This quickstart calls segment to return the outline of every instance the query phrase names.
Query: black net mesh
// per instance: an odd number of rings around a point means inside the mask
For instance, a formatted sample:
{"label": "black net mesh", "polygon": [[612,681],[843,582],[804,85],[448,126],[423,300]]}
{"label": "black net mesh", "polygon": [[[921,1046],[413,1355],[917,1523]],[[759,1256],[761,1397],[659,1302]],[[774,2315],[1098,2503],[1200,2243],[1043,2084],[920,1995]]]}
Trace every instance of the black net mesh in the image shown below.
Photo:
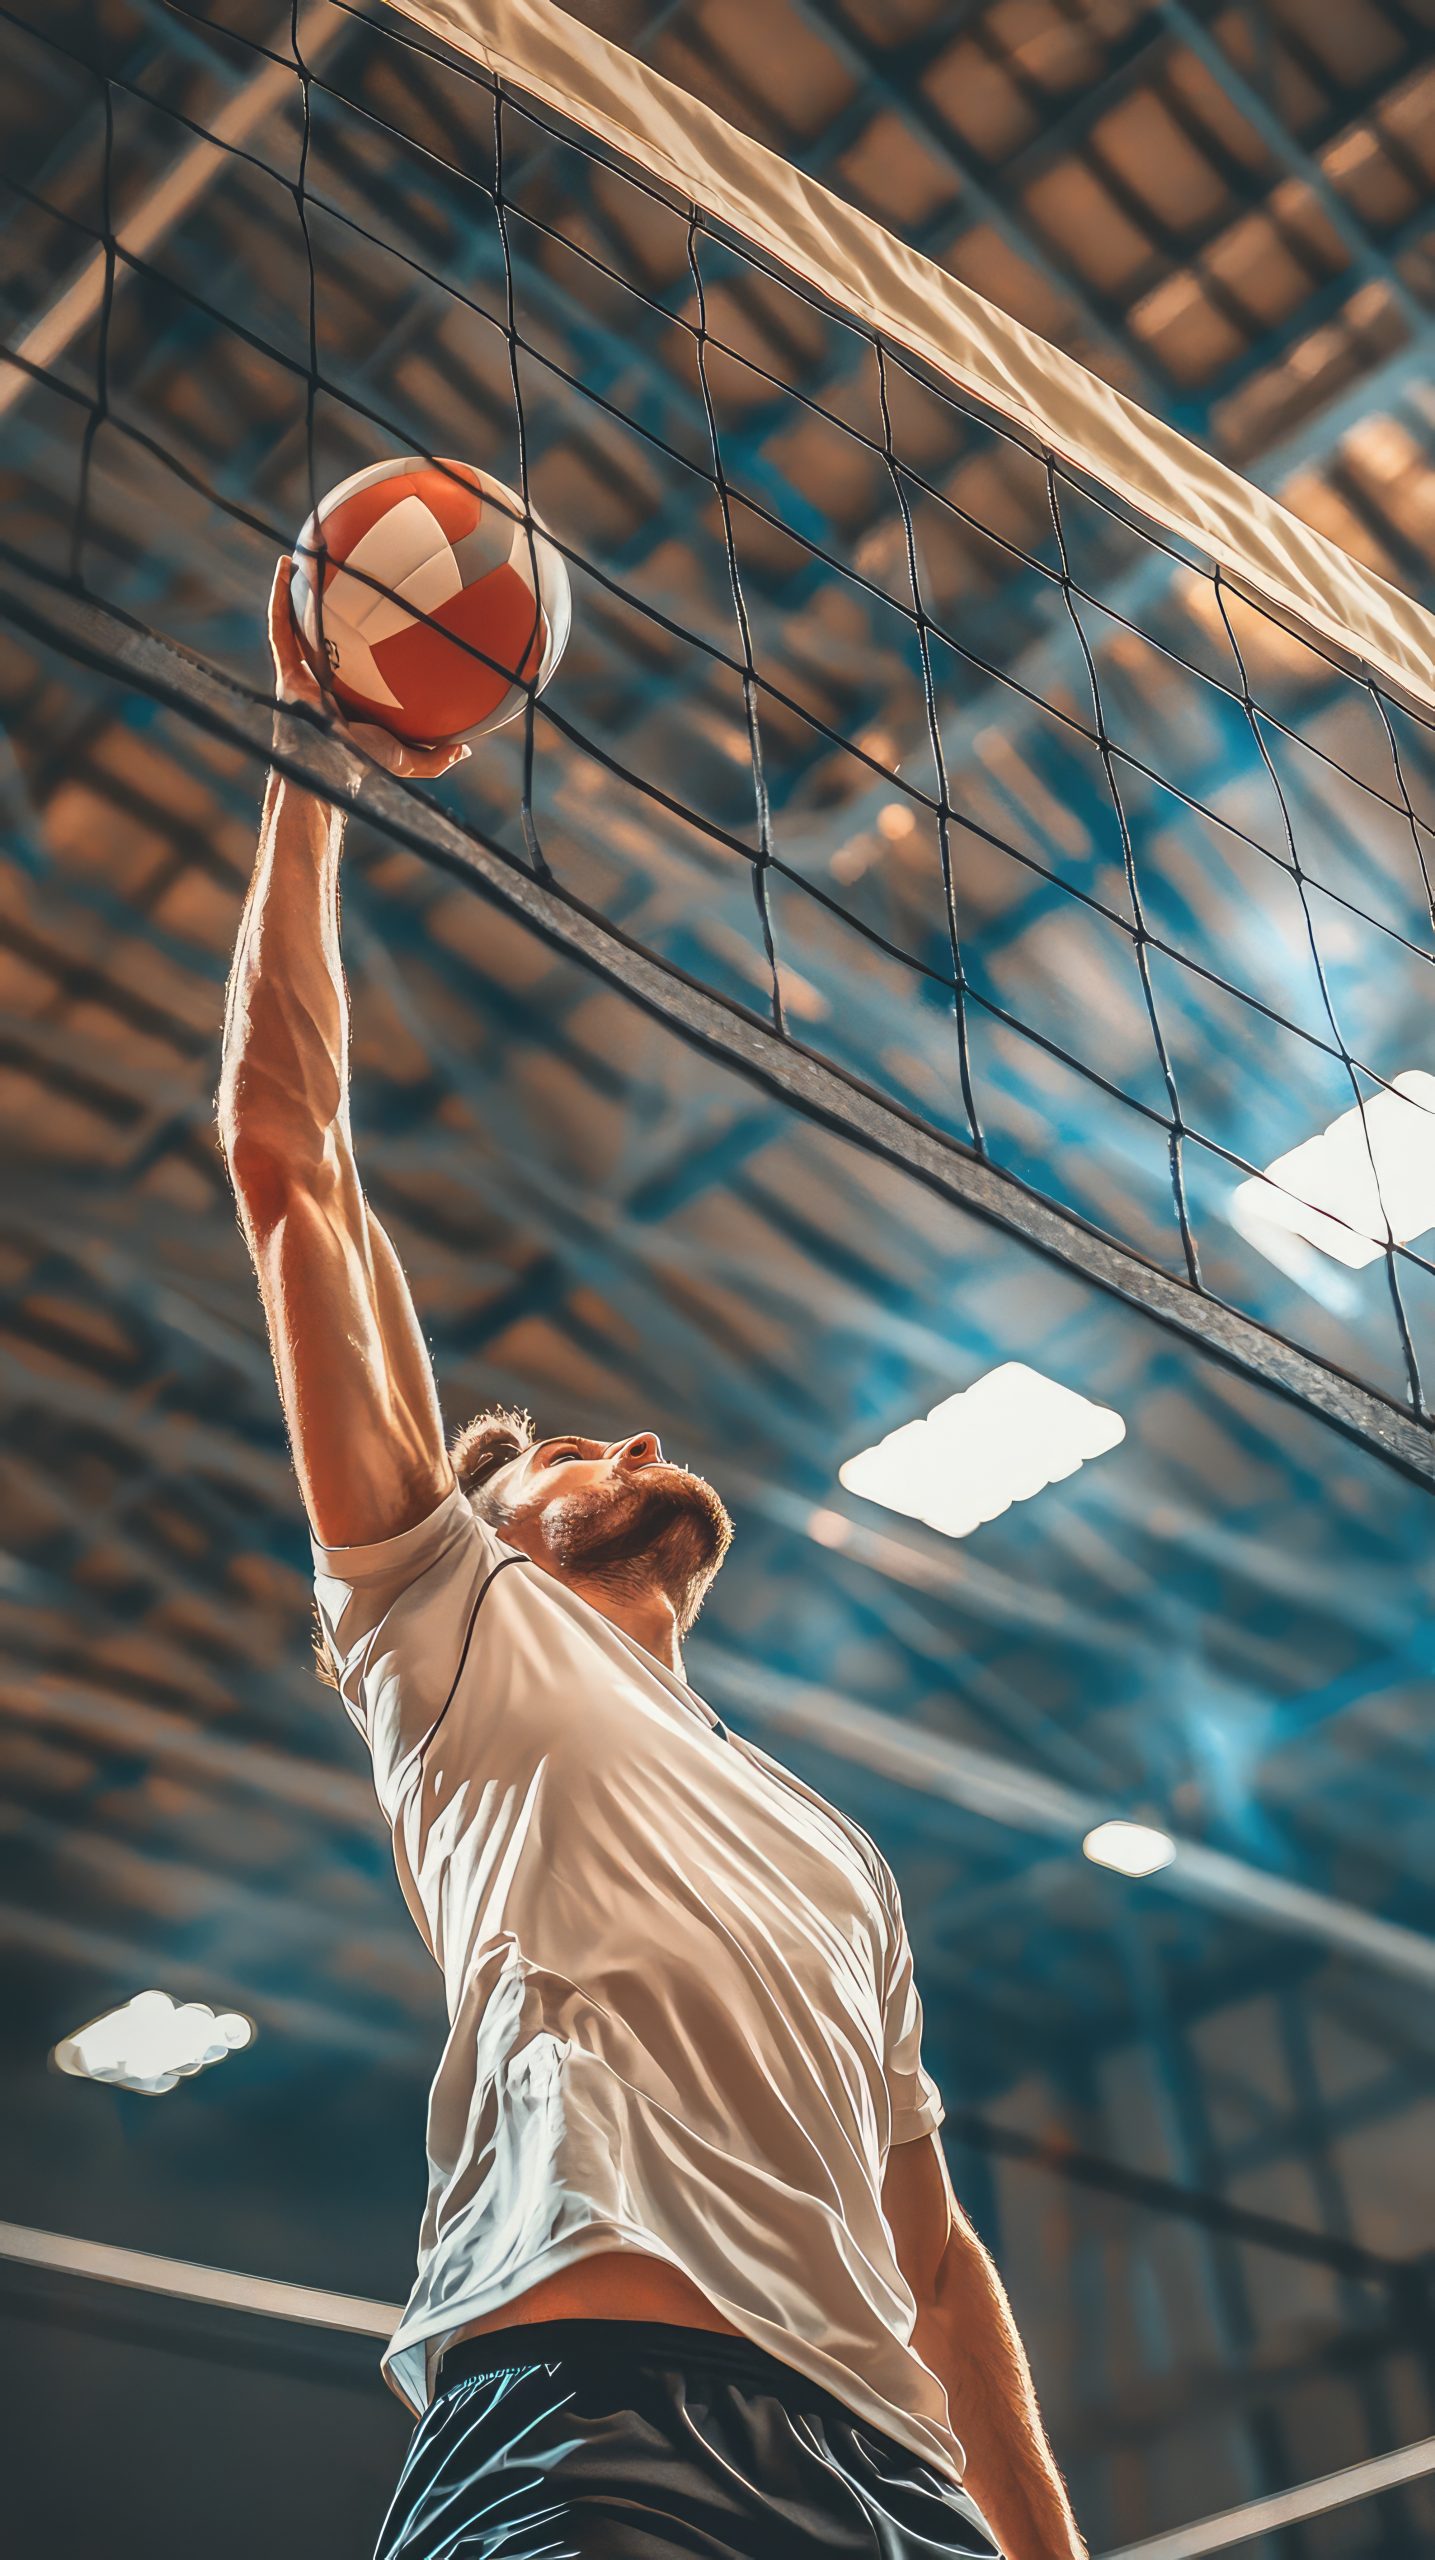
{"label": "black net mesh", "polygon": [[[532,499],[568,561],[575,635],[555,683],[443,785],[377,792],[370,822],[452,868],[483,851],[487,883],[695,1038],[1176,1325],[1426,1472],[1435,1089],[1395,1083],[1422,1064],[1430,990],[1433,724],[841,310],[830,309],[692,206],[377,8],[199,9],[96,12],[86,41],[1,9],[22,74],[61,94],[90,144],[58,193],[41,166],[6,173],[5,609],[178,708],[220,755],[253,750],[267,683],[259,627],[273,556],[337,479],[395,451],[469,457]],[[1287,1208],[1253,1184],[1275,1160],[1345,1116],[1342,1185],[1308,1162],[1286,1179]],[[170,39],[160,64],[136,39],[159,18]],[[44,598],[103,612],[47,622]]]}

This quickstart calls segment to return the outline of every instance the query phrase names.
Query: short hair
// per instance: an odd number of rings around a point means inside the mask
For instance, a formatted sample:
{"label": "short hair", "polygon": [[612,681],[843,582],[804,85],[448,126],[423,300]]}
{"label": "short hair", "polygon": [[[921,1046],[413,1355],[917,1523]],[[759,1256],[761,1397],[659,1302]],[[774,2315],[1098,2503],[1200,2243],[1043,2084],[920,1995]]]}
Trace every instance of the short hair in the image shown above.
{"label": "short hair", "polygon": [[531,1417],[525,1410],[497,1407],[483,1410],[459,1430],[449,1443],[449,1454],[459,1486],[471,1502],[475,1500],[500,1469],[538,1444]]}
{"label": "short hair", "polygon": [[[486,1517],[482,1498],[485,1487],[502,1467],[538,1443],[530,1415],[521,1409],[494,1407],[479,1412],[453,1436],[447,1449],[459,1487],[481,1515]],[[313,1639],[316,1675],[324,1685],[338,1689],[338,1666],[327,1637],[317,1622]]]}

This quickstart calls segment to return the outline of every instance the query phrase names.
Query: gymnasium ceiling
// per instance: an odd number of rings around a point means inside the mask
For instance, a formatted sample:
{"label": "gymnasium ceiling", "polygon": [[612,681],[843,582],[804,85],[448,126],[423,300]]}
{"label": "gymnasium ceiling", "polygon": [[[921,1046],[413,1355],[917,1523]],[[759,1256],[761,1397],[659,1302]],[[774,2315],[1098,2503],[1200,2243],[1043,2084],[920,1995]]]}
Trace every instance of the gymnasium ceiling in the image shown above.
{"label": "gymnasium ceiling", "polygon": [[[1326,1428],[722,1071],[493,906],[359,827],[346,890],[360,1161],[401,1250],[454,1421],[513,1398],[552,1428],[654,1428],[725,1491],[739,1523],[690,1668],[740,1726],[859,1813],[894,1858],[918,1942],[934,2063],[970,2116],[961,2154],[994,2225],[1004,2210],[991,2129],[1048,2134],[1380,2255],[1429,2244],[1403,2221],[1435,2080],[1429,1994],[1351,1916],[1435,1926],[1428,1822],[1430,1496]],[[381,2292],[400,2285],[411,2186],[377,2163],[415,2137],[438,2005],[394,1887],[357,1747],[307,1670],[305,1545],[251,1282],[212,1129],[223,981],[252,848],[257,772],[233,745],[0,624],[6,717],[0,940],[7,2003],[25,2156],[11,2166],[18,2216]],[[1435,56],[1428,7],[744,1],[579,12],[1434,603]],[[306,272],[290,193],[300,138],[296,81],[116,294],[104,355],[111,414],[88,456],[87,576],[108,600],[252,682],[277,528],[307,507]],[[315,419],[330,480],[402,434],[517,477],[507,348],[422,269],[492,312],[494,252],[468,180],[489,172],[488,103],[355,12],[309,43],[316,74],[311,173],[370,230],[316,220],[326,382]],[[767,739],[777,840],[870,923],[933,925],[930,851],[920,859],[881,768],[922,778],[921,688],[880,607],[901,589],[903,528],[870,450],[762,396],[736,360],[716,377],[734,486],[834,555],[798,556],[754,507],[741,550],[759,658],[862,754],[816,753],[799,721]],[[635,591],[706,631],[732,631],[712,507],[562,387],[562,367],[683,452],[701,447],[692,364],[591,263],[637,240],[658,302],[682,303],[683,227],[546,136],[512,129],[520,293],[547,370],[529,368],[533,489],[545,515]],[[288,10],[152,0],[6,12],[3,331],[13,342],[52,304],[101,218],[104,120],[92,67],[115,79],[113,199],[119,219],[287,47]],[[1032,895],[972,844],[965,884],[977,963],[1006,1003],[1098,1073],[1150,1079],[1129,956],[1077,917],[1059,881],[1120,870],[1098,776],[1000,688],[963,683],[948,742],[956,804],[1014,834],[1059,876]],[[841,1459],[1003,1359],[1026,1359],[1115,1408],[1123,1447],[957,1544],[845,1496]],[[763,952],[750,888],[556,742],[534,778],[548,857],[570,886],[674,964],[754,1002]],[[579,578],[566,712],[716,823],[753,817],[738,686]],[[252,2053],[164,2105],[259,2144],[269,2185],[217,2236],[172,2115],[127,2131],[109,2096],[43,2068],[56,2035],[151,1979],[256,2018]],[[976,1061],[989,1130],[1026,1179],[1177,1268],[1164,1143],[1075,1074],[991,1040]],[[1375,906],[1384,941],[1355,926],[1332,948],[1350,1048],[1389,1073],[1434,1066],[1424,956],[1431,923],[1384,814],[1287,775],[1316,867]],[[789,1010],[837,1053],[957,1132],[949,1018],[793,890],[785,945]],[[1329,1060],[1169,989],[1178,1069],[1223,1144],[1262,1165],[1343,1106]],[[1229,835],[1144,805],[1168,928],[1308,1020],[1297,926]],[[64,567],[100,353],[92,326],[0,415],[5,537]],[[1261,1263],[1223,1211],[1229,1180],[1205,1160],[1192,1178],[1214,1285],[1398,1394],[1400,1362],[1379,1266],[1322,1299]],[[1102,622],[1102,672],[1121,714],[1265,842],[1275,819],[1245,738],[1156,652]],[[940,609],[1042,699],[1074,699],[1081,675],[1046,588],[991,545],[926,529]],[[715,252],[710,285],[728,337],[752,361],[795,373],[866,433],[873,419],[843,333]],[[923,469],[1037,546],[1042,475],[910,381],[896,392]],[[1070,533],[1098,592],[1175,647],[1211,657],[1196,590],[1069,493]],[[1081,1859],[1072,1803],[1139,1812],[1231,1861],[1197,1888],[1128,1887]],[[1270,696],[1332,756],[1374,772],[1367,713],[1297,650],[1245,631]],[[453,809],[515,844],[522,753],[509,742],[446,787]],[[1208,2353],[1227,2399],[1280,2302],[1226,2303]],[[992,1761],[1036,1778],[1059,1809],[1043,1827],[973,1809]],[[341,2104],[373,2155],[325,2194],[314,2163]],[[1174,2366],[1152,2440],[1185,2421],[1190,2375]],[[1150,2362],[1149,2336],[1105,2301],[1123,2355]],[[1073,2358],[1076,2295],[1039,2315]],[[1411,1329],[1430,1361],[1432,1311],[1415,1274]],[[899,1767],[869,1719],[893,1719],[911,1749]],[[1314,2314],[1292,2392],[1325,2352]]]}

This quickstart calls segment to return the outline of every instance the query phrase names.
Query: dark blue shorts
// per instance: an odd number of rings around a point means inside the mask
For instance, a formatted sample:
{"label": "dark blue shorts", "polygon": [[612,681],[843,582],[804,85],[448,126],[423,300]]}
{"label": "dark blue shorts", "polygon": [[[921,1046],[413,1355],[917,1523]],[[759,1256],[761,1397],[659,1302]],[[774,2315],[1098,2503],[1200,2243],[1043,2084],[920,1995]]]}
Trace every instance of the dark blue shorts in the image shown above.
{"label": "dark blue shorts", "polygon": [[819,2560],[993,2560],[995,2545],[970,2497],[951,2480],[747,2340],[665,2323],[570,2319],[510,2328],[462,2343],[444,2357],[436,2396],[417,2427],[378,2547],[378,2560]]}

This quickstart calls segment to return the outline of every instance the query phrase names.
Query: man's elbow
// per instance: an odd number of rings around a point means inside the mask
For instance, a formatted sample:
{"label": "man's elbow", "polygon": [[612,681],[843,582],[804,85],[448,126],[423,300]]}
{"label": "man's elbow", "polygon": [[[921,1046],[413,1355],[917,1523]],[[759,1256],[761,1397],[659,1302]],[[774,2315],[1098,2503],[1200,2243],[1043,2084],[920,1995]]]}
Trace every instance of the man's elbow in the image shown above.
{"label": "man's elbow", "polygon": [[247,1225],[259,1236],[271,1232],[299,1200],[317,1204],[333,1193],[339,1176],[334,1151],[321,1130],[273,1124],[221,1095],[217,1122],[221,1150],[239,1208]]}
{"label": "man's elbow", "polygon": [[941,2313],[959,2312],[974,2294],[989,2290],[992,2274],[992,2262],[987,2249],[970,2223],[958,2210],[930,2276],[929,2298],[932,2309]]}
{"label": "man's elbow", "polygon": [[251,1193],[268,1197],[278,1185],[299,1186],[314,1194],[338,1178],[344,1149],[342,1084],[331,1059],[291,1035],[286,1025],[261,1042],[233,1008],[226,1032],[216,1104],[216,1121],[221,1150],[242,1206]]}

